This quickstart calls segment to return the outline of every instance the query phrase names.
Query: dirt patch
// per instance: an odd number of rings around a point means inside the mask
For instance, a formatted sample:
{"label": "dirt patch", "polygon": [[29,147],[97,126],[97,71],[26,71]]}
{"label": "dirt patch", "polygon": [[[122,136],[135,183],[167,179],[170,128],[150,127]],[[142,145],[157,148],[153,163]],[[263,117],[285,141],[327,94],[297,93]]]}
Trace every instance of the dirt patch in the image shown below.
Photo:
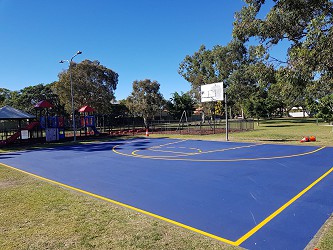
{"label": "dirt patch", "polygon": [[8,188],[13,186],[17,185],[17,182],[15,181],[0,181],[0,189]]}

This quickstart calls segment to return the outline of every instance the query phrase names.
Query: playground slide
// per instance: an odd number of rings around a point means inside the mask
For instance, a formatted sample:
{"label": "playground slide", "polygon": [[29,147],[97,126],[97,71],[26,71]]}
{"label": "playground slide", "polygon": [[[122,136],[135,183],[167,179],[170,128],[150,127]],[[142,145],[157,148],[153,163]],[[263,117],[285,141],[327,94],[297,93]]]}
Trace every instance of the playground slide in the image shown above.
{"label": "playground slide", "polygon": [[[18,131],[10,137],[5,140],[2,144],[7,144],[5,145],[12,143],[18,138],[20,137],[21,133],[21,131]],[[22,129],[23,130],[29,130],[29,131],[33,129],[34,128],[39,125],[39,122],[36,121],[29,124],[29,125]]]}

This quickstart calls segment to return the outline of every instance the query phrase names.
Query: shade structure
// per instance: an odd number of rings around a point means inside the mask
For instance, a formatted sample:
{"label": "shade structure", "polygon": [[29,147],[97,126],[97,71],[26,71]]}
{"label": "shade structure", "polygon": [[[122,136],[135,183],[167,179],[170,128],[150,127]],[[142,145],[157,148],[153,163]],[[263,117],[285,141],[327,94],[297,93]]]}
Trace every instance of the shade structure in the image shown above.
{"label": "shade structure", "polygon": [[0,109],[0,120],[15,120],[32,119],[36,117],[32,115],[20,110],[14,108],[10,106],[5,106],[1,108]]}
{"label": "shade structure", "polygon": [[52,104],[45,100],[39,102],[33,107],[36,108],[50,108],[54,107]]}
{"label": "shade structure", "polygon": [[79,111],[79,112],[83,112],[81,113],[86,112],[94,112],[95,111],[92,107],[88,106],[84,106],[80,108]]}

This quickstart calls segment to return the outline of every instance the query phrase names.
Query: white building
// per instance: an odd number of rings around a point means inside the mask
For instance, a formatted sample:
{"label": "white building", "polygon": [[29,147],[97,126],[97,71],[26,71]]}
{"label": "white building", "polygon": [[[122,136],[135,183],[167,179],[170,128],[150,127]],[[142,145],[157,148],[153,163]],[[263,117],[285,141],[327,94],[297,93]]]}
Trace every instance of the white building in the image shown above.
{"label": "white building", "polygon": [[293,107],[289,112],[289,116],[297,118],[309,117],[309,115],[305,110],[304,111],[302,107]]}

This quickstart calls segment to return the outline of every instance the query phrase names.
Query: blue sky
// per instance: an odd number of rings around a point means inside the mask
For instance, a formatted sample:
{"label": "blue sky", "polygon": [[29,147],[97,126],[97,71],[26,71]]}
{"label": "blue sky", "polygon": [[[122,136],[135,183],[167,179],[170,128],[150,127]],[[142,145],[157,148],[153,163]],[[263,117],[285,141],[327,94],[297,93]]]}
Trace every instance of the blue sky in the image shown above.
{"label": "blue sky", "polygon": [[0,54],[1,58],[0,77],[0,87],[15,90],[41,83],[46,84],[58,80],[58,73],[67,68],[69,64],[58,64],[61,59],[69,59],[80,49],[83,53],[75,58],[76,63],[86,59],[97,60],[106,67],[116,71],[119,75],[119,82],[116,92],[117,100],[125,98],[131,93],[133,80],[149,79],[158,81],[161,86],[161,92],[167,100],[173,92],[190,91],[190,85],[177,72],[179,65],[186,55],[192,55],[203,43],[208,49],[218,44],[225,45],[231,40],[232,24],[234,17],[234,12],[240,10],[245,3],[241,0],[127,0],[58,0],[54,1],[40,0],[0,0]]}

